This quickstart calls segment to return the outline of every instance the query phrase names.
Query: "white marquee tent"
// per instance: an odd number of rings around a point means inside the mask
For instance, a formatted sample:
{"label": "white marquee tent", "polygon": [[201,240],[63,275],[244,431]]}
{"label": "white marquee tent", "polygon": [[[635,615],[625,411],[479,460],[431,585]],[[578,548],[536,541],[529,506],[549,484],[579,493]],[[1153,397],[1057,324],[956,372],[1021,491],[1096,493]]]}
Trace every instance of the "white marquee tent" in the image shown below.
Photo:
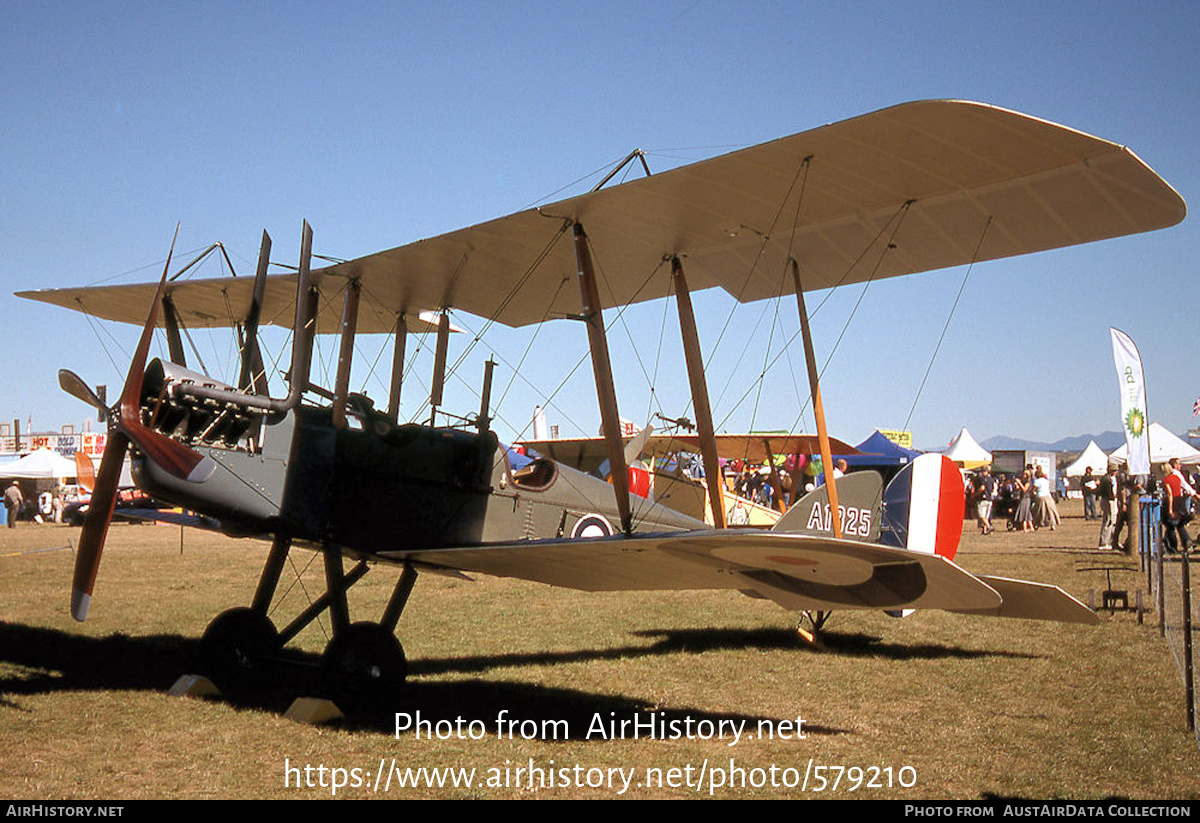
{"label": "white marquee tent", "polygon": [[1098,445],[1095,441],[1091,440],[1088,445],[1074,462],[1065,468],[1064,473],[1066,478],[1069,497],[1078,498],[1083,497],[1082,484],[1082,478],[1088,468],[1092,469],[1093,476],[1097,480],[1107,473],[1109,461],[1108,456]]}
{"label": "white marquee tent", "polygon": [[992,463],[992,454],[981,447],[970,434],[964,425],[959,434],[942,453],[944,455],[954,462],[962,464],[964,468],[973,468]]}
{"label": "white marquee tent", "polygon": [[0,466],[0,478],[11,479],[58,479],[75,478],[77,473],[75,462],[65,458],[48,448],[40,448],[16,461]]}
{"label": "white marquee tent", "polygon": [[1094,475],[1103,475],[1107,470],[1109,457],[1097,444],[1093,439],[1076,460],[1065,469],[1065,474],[1069,477],[1082,476],[1087,468],[1091,467]]}
{"label": "white marquee tent", "polygon": [[[1173,457],[1177,457],[1185,464],[1200,464],[1200,452],[1166,429],[1158,423],[1151,423],[1149,430],[1149,439],[1151,458],[1151,463],[1155,466],[1166,462]],[[1128,445],[1123,445],[1109,455],[1109,459],[1116,463],[1123,464],[1127,462]]]}

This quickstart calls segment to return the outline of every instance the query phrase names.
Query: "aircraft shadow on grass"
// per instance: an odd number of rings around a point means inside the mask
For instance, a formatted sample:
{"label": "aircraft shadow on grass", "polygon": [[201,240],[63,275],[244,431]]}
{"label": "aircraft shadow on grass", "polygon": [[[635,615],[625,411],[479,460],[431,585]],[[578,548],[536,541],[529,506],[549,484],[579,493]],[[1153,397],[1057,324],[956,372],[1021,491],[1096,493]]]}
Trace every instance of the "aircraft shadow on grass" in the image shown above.
{"label": "aircraft shadow on grass", "polygon": [[[20,710],[15,696],[72,691],[140,690],[165,692],[180,674],[195,671],[200,641],[173,635],[84,637],[52,629],[0,622],[0,707]],[[694,709],[657,710],[639,699],[502,680],[439,681],[414,680],[403,686],[402,700],[385,699],[346,707],[350,726],[394,734],[396,710],[417,713],[432,723],[457,719],[493,721],[502,709],[521,721],[565,721],[569,733],[540,739],[581,739],[595,716],[623,718],[652,712],[662,720],[745,720],[750,728],[762,717],[744,715],[717,714]],[[413,660],[411,672],[418,675],[483,672],[496,669],[741,649],[802,651],[793,633],[785,629],[659,629],[636,632],[636,636],[660,638],[654,645]],[[299,652],[287,657],[288,678],[274,678],[272,686],[224,698],[235,707],[283,712],[296,696],[322,694],[319,655]],[[965,649],[931,645],[909,646],[879,643],[877,638],[860,634],[827,633],[823,640],[832,654],[906,659],[1030,657],[1003,651]],[[847,729],[805,724],[808,734],[847,734]]]}

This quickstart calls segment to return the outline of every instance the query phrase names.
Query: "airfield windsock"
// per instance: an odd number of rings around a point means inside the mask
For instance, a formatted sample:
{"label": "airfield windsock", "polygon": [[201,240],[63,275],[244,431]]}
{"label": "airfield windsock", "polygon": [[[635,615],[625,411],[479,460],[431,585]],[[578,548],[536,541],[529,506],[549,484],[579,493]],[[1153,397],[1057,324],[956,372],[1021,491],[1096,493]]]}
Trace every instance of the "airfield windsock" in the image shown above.
{"label": "airfield windsock", "polygon": [[1150,473],[1150,455],[1146,396],[1142,364],[1136,345],[1124,332],[1110,327],[1114,358],[1120,386],[1121,412],[1122,425],[1125,433],[1128,453],[1128,467],[1130,475],[1146,475]]}

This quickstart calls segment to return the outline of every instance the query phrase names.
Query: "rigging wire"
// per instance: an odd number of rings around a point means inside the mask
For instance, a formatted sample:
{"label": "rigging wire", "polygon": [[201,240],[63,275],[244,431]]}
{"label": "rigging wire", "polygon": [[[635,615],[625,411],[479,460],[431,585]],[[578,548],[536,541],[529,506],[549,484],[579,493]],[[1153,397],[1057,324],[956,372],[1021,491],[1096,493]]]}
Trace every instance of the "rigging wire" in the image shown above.
{"label": "rigging wire", "polygon": [[808,155],[801,161],[784,195],[767,231],[760,235],[759,252],[750,266],[735,299],[735,304],[730,310],[719,334],[712,347],[712,352],[719,348],[733,318],[736,308],[736,304],[741,302],[741,298],[747,288],[760,260],[763,256],[762,252],[773,233],[785,206],[802,173],[806,172],[811,163],[812,155]]}
{"label": "rigging wire", "polygon": [[650,390],[650,396],[647,400],[647,407],[645,417],[648,426],[654,410],[656,403],[661,411],[662,406],[658,401],[655,384],[657,383],[658,373],[661,363],[668,315],[671,301],[670,296],[663,301],[663,315],[660,321],[659,335],[653,371],[653,378]]}
{"label": "rigging wire", "polygon": [[880,253],[868,279],[864,282],[863,287],[856,302],[833,345],[829,354],[818,375],[823,376],[825,371],[842,341],[868,290],[874,281],[880,267],[888,251],[896,247],[894,241],[913,201],[908,201],[900,207],[897,213],[898,220],[894,214],[895,225],[888,241]]}
{"label": "rigging wire", "polygon": [[[122,370],[117,364],[103,338],[100,334],[99,328],[95,322],[91,314],[81,298],[75,297],[81,312],[84,316],[110,362],[118,375],[122,375]],[[112,333],[106,329],[105,332],[109,337],[114,345],[121,350],[122,355],[125,355],[124,349],[120,343]]]}
{"label": "rigging wire", "polygon": [[[292,582],[283,593],[277,597],[275,602],[268,612],[268,617],[272,614],[281,606],[295,586],[299,585],[302,593],[310,606],[315,602],[304,583],[303,577],[321,552],[313,551],[303,569],[297,569],[293,554],[289,551],[286,556],[292,569],[294,577]],[[328,642],[329,634],[325,627],[322,615],[318,614],[314,622],[321,630]]]}
{"label": "rigging wire", "polygon": [[[793,244],[799,213],[807,187],[808,175],[812,165],[813,155],[808,155],[801,160],[789,184],[780,201],[767,232],[760,235],[759,251],[749,269],[735,298],[735,304],[731,307],[717,340],[713,344],[710,355],[718,349],[733,319],[738,304],[763,256],[762,252],[770,239],[798,182],[802,180],[791,229],[789,243],[789,253]],[[741,353],[733,365],[734,372],[745,357],[767,310],[765,305],[749,335]],[[727,382],[714,405],[719,405],[731,383]],[[725,424],[739,405],[740,401],[722,420],[720,426]],[[765,369],[759,378],[759,386],[765,375]],[[779,290],[782,291],[782,278]],[[765,356],[769,353],[769,344]]]}
{"label": "rigging wire", "polygon": [[[876,243],[883,234],[909,204],[903,204],[889,219],[866,245],[862,253],[851,264],[839,280],[832,288],[831,292],[842,286],[846,279],[866,254]],[[801,334],[799,329],[790,336],[780,352],[775,355],[771,360],[764,372],[770,372]],[[753,384],[741,396],[721,421],[722,427],[734,413],[756,388],[757,384]],[[846,324],[818,373],[818,377],[823,376],[845,333],[849,320]],[[817,308],[810,316],[815,316],[822,306],[827,302],[831,295],[826,295]],[[872,274],[873,279],[883,258],[882,253]],[[885,248],[884,254],[892,244],[889,242]],[[898,227],[898,223],[892,234],[892,240]],[[861,294],[858,302],[861,302]]]}
{"label": "rigging wire", "polygon": [[610,161],[551,192],[550,193],[532,201],[524,206],[518,211],[523,211],[534,208],[540,204],[544,204],[552,198],[592,177],[596,176],[613,167],[617,167],[626,161],[627,157],[619,160]]}
{"label": "rigging wire", "polygon": [[[134,268],[92,281],[82,288],[90,288],[104,284],[122,278],[148,270],[161,271],[166,261],[164,258],[155,262],[148,263]],[[204,249],[196,248],[185,252],[181,251],[176,254],[180,259],[192,255],[199,255]]]}
{"label": "rigging wire", "polygon": [[990,214],[986,221],[971,259],[938,339],[905,421],[903,428],[907,430],[915,409],[946,335],[949,325],[961,298],[988,231],[994,218]]}
{"label": "rigging wire", "polygon": [[[611,325],[615,325],[619,321],[625,333],[636,361],[650,389],[651,398],[655,400],[654,382],[647,371],[628,325],[624,319],[624,306]],[[614,304],[618,303],[616,296],[612,289],[611,284],[589,238],[588,244],[600,280],[604,283],[609,296]],[[631,305],[659,272],[664,268],[667,259],[663,258],[651,272],[629,302],[625,306]],[[660,404],[658,411],[664,411]]]}
{"label": "rigging wire", "polygon": [[549,255],[555,245],[559,242],[571,225],[570,221],[564,219],[560,227],[545,245],[515,284],[510,288],[508,292],[471,343],[447,370],[447,375],[453,374],[463,363],[472,351],[474,347],[498,320],[498,318],[514,299],[540,265]]}
{"label": "rigging wire", "polygon": [[[797,200],[788,241],[787,256],[781,269],[776,292],[778,296],[773,300],[774,310],[768,339],[763,354],[763,365],[760,375],[749,428],[752,432],[756,419],[767,372],[767,364],[782,302],[789,261],[792,259],[799,222],[813,156],[809,155],[803,162],[804,172]],[[768,461],[772,458],[768,454]]]}
{"label": "rigging wire", "polygon": [[[368,371],[360,383],[359,393],[366,395],[368,383],[374,378],[382,384],[381,378],[376,377],[376,370],[379,363],[388,347],[388,343],[393,340],[395,332],[385,335],[378,350],[371,362]],[[356,359],[361,353],[364,358],[367,356],[360,345],[361,335],[356,335],[354,345],[354,355]],[[362,297],[366,298],[366,289],[364,288]]]}
{"label": "rigging wire", "polygon": [[515,366],[512,367],[512,373],[495,405],[497,409],[503,405],[509,393],[519,376],[523,377],[522,368],[542,330],[544,324],[549,316],[550,308],[556,301],[567,281],[562,279],[547,306],[542,318],[536,325],[535,330]]}
{"label": "rigging wire", "polygon": [[[818,383],[823,377],[848,330],[849,326],[861,305],[870,286],[874,281],[880,267],[888,251],[896,247],[894,242],[905,217],[914,201],[910,200],[901,205],[870,242],[834,287],[835,289],[841,286],[845,279],[880,238],[889,225],[895,224],[888,239],[880,253],[871,272],[870,277],[866,280],[855,304],[842,326],[841,330],[818,372]],[[796,420],[804,412],[812,398],[801,408]],[[818,306],[818,310],[830,298],[828,294]]]}

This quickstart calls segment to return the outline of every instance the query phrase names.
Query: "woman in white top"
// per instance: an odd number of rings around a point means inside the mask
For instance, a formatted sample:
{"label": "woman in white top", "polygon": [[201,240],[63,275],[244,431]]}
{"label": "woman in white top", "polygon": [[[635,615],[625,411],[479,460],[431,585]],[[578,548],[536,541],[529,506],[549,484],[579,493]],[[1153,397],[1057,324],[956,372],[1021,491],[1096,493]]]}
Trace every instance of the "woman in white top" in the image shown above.
{"label": "woman in white top", "polygon": [[1034,483],[1035,496],[1034,505],[1034,521],[1036,527],[1048,525],[1052,531],[1062,522],[1052,494],[1050,482],[1041,466],[1037,466]]}

